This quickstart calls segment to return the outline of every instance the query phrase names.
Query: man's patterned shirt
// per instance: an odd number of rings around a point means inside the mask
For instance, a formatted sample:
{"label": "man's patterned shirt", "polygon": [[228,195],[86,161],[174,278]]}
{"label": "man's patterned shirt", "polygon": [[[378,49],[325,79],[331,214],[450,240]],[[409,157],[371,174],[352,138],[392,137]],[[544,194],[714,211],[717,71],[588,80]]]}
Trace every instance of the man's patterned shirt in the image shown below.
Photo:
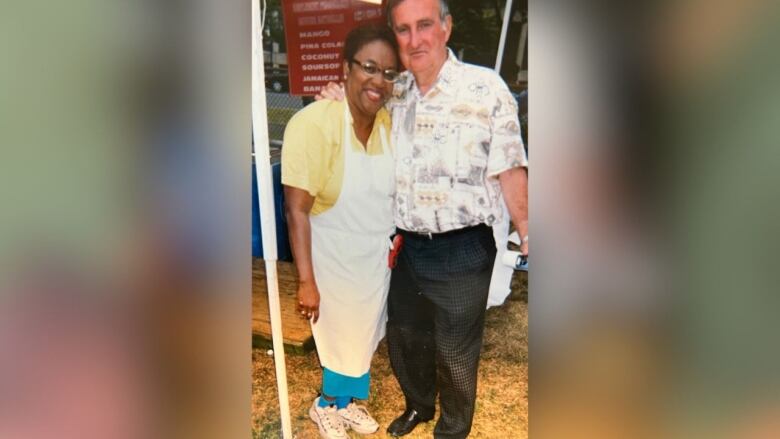
{"label": "man's patterned shirt", "polygon": [[396,177],[395,222],[399,228],[410,231],[439,233],[484,223],[490,226],[502,217],[501,192],[497,176],[504,171],[517,167],[527,167],[528,163],[520,132],[517,104],[504,82],[493,70],[460,62],[450,50],[448,59],[442,67],[437,81],[425,96],[421,96],[411,72],[406,71],[396,84],[393,97],[388,104],[392,117],[392,142],[396,149]]}

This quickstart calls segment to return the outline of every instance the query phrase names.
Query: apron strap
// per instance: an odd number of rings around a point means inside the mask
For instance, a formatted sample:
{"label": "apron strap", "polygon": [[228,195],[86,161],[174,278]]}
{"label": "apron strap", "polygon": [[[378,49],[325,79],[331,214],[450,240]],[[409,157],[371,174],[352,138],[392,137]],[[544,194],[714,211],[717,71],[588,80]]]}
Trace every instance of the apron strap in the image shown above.
{"label": "apron strap", "polygon": [[380,125],[380,132],[381,142],[383,147],[383,151],[385,151],[389,152],[393,159],[395,159],[395,152],[392,148],[389,143],[384,125]]}
{"label": "apron strap", "polygon": [[345,150],[344,153],[347,154],[351,152],[351,140],[352,136],[351,127],[351,114],[349,110],[349,106],[347,101],[345,97],[344,104],[344,125],[343,142]]}

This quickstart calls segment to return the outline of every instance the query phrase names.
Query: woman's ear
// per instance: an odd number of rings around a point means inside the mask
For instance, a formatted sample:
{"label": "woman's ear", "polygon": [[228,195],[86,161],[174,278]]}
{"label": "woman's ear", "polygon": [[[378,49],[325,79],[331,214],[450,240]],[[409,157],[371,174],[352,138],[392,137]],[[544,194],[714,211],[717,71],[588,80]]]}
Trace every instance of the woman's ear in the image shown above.
{"label": "woman's ear", "polygon": [[343,80],[346,80],[349,72],[349,62],[345,60],[343,63]]}

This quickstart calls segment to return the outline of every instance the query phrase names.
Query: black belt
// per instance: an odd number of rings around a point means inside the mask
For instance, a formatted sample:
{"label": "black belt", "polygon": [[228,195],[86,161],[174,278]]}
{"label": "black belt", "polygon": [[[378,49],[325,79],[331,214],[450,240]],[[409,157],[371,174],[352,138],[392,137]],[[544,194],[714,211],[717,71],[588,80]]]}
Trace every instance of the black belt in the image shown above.
{"label": "black belt", "polygon": [[490,227],[484,224],[477,225],[438,233],[428,232],[417,232],[404,230],[399,228],[397,232],[407,237],[419,239],[424,239],[433,240],[452,237],[472,232],[490,230]]}

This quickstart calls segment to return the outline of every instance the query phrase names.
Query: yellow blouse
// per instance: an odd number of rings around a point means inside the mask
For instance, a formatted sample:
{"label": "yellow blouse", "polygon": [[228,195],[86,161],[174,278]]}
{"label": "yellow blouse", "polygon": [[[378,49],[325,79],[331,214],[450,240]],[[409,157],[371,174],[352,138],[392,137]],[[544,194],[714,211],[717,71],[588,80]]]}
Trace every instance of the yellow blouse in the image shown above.
{"label": "yellow blouse", "polygon": [[[282,184],[305,190],[316,198],[310,214],[317,215],[326,211],[336,203],[343,183],[344,169],[343,138],[344,116],[344,107],[347,101],[319,100],[308,105],[293,116],[286,126],[282,149]],[[372,155],[381,155],[383,150],[378,127],[384,124],[386,133],[390,133],[391,126],[389,113],[383,108],[376,114],[376,119],[365,150],[352,129],[352,146],[355,151]]]}

